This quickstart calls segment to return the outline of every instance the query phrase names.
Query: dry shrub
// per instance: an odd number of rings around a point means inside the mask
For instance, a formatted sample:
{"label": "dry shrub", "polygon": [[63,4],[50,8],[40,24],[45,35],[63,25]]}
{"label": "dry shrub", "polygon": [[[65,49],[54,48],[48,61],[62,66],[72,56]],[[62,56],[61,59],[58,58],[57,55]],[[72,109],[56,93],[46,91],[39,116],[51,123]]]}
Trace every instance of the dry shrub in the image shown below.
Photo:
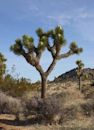
{"label": "dry shrub", "polygon": [[61,124],[69,120],[72,120],[76,118],[77,109],[76,106],[72,105],[70,107],[66,108],[63,109],[61,115],[60,124]]}
{"label": "dry shrub", "polygon": [[86,99],[94,99],[94,87],[89,84],[90,85],[84,85],[82,89],[83,94],[84,94]]}
{"label": "dry shrub", "polygon": [[62,106],[59,102],[59,100],[58,100],[54,98],[54,99],[51,97],[47,98],[43,100],[43,99],[37,97],[33,97],[30,101],[30,99],[25,101],[26,109],[27,115],[31,113],[31,114],[35,114],[36,116],[36,120],[41,123],[55,123],[59,122],[61,110],[61,106]]}
{"label": "dry shrub", "polygon": [[55,98],[51,97],[44,99],[44,100],[38,97],[34,97],[27,99],[27,98],[23,100],[22,98],[22,100],[9,96],[2,92],[0,92],[0,113],[7,114],[12,114],[16,115],[16,116],[18,120],[18,115],[23,113],[26,116],[30,116],[30,115],[35,117],[35,120],[39,123],[55,123],[59,122],[60,117],[61,107],[62,106],[60,102]]}
{"label": "dry shrub", "polygon": [[90,101],[89,99],[86,103],[82,104],[81,105],[83,112],[83,114],[87,116],[91,116],[94,115],[94,101],[90,99]]}
{"label": "dry shrub", "polygon": [[32,92],[37,91],[37,89],[38,83],[32,84],[31,85],[31,81],[28,79],[21,77],[23,78],[19,78],[13,77],[9,74],[6,74],[3,79],[4,80],[0,80],[0,89],[2,92],[6,92],[7,94],[12,96],[13,97],[18,97],[16,98],[20,97],[19,98],[23,96],[23,92],[24,94],[27,90],[27,92],[31,91]]}
{"label": "dry shrub", "polygon": [[91,84],[92,87],[94,87],[94,81],[92,81]]}
{"label": "dry shrub", "polygon": [[62,105],[61,104],[59,101],[60,100],[58,100],[54,98],[54,100],[51,96],[50,98],[48,98],[40,102],[39,101],[38,110],[39,114],[41,114],[45,120],[46,122],[51,123],[58,123],[60,119]]}
{"label": "dry shrub", "polygon": [[13,114],[19,116],[17,115],[23,111],[23,109],[21,103],[22,102],[18,99],[8,96],[2,92],[0,92],[0,113],[9,114]]}
{"label": "dry shrub", "polygon": [[24,108],[24,114],[27,118],[28,115],[36,115],[37,114],[37,110],[38,106],[39,98],[35,97],[33,97],[29,98],[24,99],[24,102],[22,97],[22,99]]}

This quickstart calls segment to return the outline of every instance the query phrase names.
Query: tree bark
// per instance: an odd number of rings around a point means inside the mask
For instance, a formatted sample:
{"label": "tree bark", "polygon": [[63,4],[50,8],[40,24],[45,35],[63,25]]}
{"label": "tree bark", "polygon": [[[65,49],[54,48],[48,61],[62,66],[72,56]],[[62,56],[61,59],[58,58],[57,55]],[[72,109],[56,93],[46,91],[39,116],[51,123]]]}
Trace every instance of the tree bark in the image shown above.
{"label": "tree bark", "polygon": [[79,75],[79,90],[81,90],[81,77]]}
{"label": "tree bark", "polygon": [[45,76],[41,76],[41,97],[43,100],[46,96],[46,91],[47,81],[47,77]]}

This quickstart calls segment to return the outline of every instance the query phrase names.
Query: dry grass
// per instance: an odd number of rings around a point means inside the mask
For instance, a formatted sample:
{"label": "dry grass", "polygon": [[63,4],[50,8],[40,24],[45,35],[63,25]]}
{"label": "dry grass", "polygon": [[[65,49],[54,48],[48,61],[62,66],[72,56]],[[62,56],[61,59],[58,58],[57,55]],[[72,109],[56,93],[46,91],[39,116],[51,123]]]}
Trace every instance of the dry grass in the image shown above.
{"label": "dry grass", "polygon": [[[62,116],[61,124],[59,125],[55,124],[51,125],[45,124],[47,125],[39,124],[32,124],[34,125],[28,124],[24,125],[24,126],[20,124],[20,126],[14,123],[15,116],[13,115],[0,115],[0,127],[6,128],[4,129],[7,130],[60,130],[58,129],[63,130],[65,128],[75,128],[73,129],[80,128],[76,130],[82,130],[80,129],[82,128],[86,128],[88,129],[93,127],[94,125],[94,116],[93,116],[94,112],[93,110],[94,108],[91,108],[93,113],[89,116],[86,115],[87,109],[86,107],[89,107],[94,99],[93,97],[94,93],[90,96],[86,98],[86,94],[88,90],[89,96],[94,88],[91,88],[91,86],[87,86],[87,84],[85,84],[85,88],[83,93],[81,93],[78,89],[77,83],[67,82],[69,83],[57,83],[49,84],[48,87],[47,96],[53,98],[54,101],[55,97],[57,99],[61,102],[63,110],[61,114]],[[29,92],[29,94],[26,93],[22,99],[28,99],[32,98],[32,96]],[[6,123],[6,120],[13,123]],[[86,105],[85,108],[81,106]],[[5,123],[1,121],[4,120],[5,122]]]}

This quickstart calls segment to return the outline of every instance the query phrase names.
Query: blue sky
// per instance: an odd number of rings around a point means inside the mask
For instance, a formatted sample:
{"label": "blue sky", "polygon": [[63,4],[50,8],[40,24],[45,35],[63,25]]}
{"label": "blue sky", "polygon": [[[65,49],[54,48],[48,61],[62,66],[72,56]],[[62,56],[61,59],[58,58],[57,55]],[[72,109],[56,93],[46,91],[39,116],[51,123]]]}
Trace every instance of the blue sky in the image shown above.
{"label": "blue sky", "polygon": [[[54,28],[58,25],[62,25],[64,29],[65,35],[66,41],[67,39],[67,44],[65,48],[64,47],[64,51],[67,51],[68,49],[69,44],[73,41],[77,42],[79,46],[84,48],[84,52],[78,56],[72,56],[66,59],[62,59],[62,60],[58,62],[53,72],[50,74],[49,79],[53,79],[57,76],[75,67],[76,67],[75,62],[78,59],[82,59],[86,67],[94,68],[94,0],[0,0],[0,51],[4,54],[7,59],[7,67],[10,71],[10,69],[15,63],[16,69],[16,73],[19,73],[20,75],[31,79],[31,81],[36,81],[40,79],[40,77],[37,71],[33,67],[26,63],[25,59],[21,57],[16,56],[9,50],[10,46],[14,43],[15,39],[20,38],[23,34],[27,34],[33,36],[37,44],[37,37],[35,33],[35,31],[38,27],[42,27],[44,30],[48,30]],[[42,64],[44,69],[46,69],[50,63],[51,59],[50,54],[46,53],[45,53],[41,60],[41,64]]]}

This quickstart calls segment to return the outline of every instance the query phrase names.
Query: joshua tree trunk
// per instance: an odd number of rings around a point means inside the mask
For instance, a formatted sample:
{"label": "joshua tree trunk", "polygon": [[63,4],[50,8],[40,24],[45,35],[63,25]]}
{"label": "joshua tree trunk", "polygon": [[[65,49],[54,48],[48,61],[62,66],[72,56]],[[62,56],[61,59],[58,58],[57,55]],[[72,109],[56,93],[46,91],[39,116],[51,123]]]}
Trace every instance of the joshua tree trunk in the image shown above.
{"label": "joshua tree trunk", "polygon": [[81,77],[79,75],[79,90],[81,90]]}
{"label": "joshua tree trunk", "polygon": [[45,76],[41,76],[41,98],[43,98],[43,100],[46,96],[46,90],[47,82],[47,78]]}

